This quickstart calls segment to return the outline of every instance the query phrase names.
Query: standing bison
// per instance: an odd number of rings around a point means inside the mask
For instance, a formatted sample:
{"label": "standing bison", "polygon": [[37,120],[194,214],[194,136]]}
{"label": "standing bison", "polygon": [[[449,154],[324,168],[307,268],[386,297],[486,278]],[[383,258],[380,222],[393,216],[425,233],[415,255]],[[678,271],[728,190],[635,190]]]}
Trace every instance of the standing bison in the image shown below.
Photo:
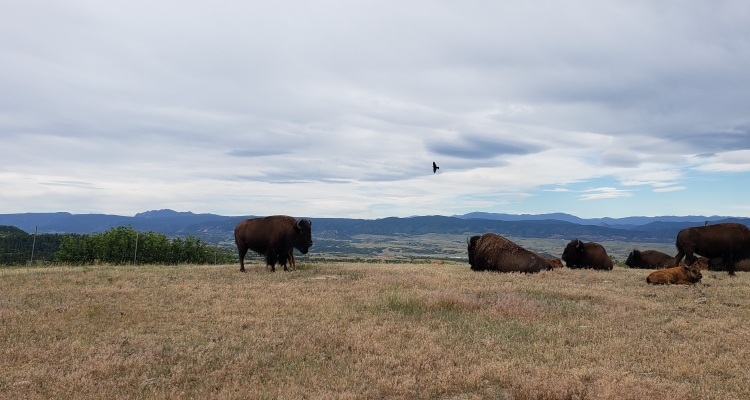
{"label": "standing bison", "polygon": [[489,270],[501,272],[515,272],[534,273],[543,270],[548,270],[552,268],[545,258],[536,253],[523,248],[507,239],[494,233],[486,233],[481,236],[474,236],[467,242],[469,262],[472,270],[476,271]]}
{"label": "standing bison", "polygon": [[675,258],[664,253],[654,250],[650,250],[640,251],[635,248],[629,255],[625,263],[627,265],[631,268],[652,269],[658,269],[669,268],[677,266],[675,262]]}
{"label": "standing bison", "polygon": [[600,270],[612,270],[613,264],[611,260],[603,246],[597,243],[591,242],[585,243],[575,238],[566,246],[561,258],[569,268],[590,268]]}
{"label": "standing bison", "polygon": [[686,255],[686,264],[691,265],[696,261],[695,253],[710,259],[717,258],[722,258],[729,275],[734,275],[736,262],[750,255],[750,230],[747,226],[737,223],[721,223],[712,225],[684,228],[677,234],[676,245],[678,252],[675,259],[678,264]]}
{"label": "standing bison", "polygon": [[235,241],[238,249],[241,268],[239,272],[245,272],[244,259],[248,249],[266,257],[266,263],[271,266],[271,271],[275,271],[275,265],[278,261],[287,271],[286,264],[295,247],[304,255],[312,245],[311,232],[311,222],[305,219],[297,220],[289,216],[279,215],[242,220],[235,228]]}

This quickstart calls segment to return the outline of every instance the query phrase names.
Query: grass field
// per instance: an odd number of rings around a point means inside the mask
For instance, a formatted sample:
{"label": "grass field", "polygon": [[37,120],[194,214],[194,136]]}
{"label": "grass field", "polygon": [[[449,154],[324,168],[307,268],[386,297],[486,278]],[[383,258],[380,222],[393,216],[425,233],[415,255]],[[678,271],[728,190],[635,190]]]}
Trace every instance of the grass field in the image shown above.
{"label": "grass field", "polygon": [[531,275],[470,272],[467,263],[423,264],[317,263],[300,265],[298,271],[269,273],[262,265],[250,264],[248,274],[240,274],[238,265],[202,266],[111,266],[0,269],[0,397],[9,399],[124,398],[268,398],[301,399],[305,398],[592,399],[750,399],[750,327],[750,274],[705,273],[702,285],[649,287],[644,280],[649,271],[620,268],[605,272],[563,269]]}
{"label": "grass field", "polygon": [[[311,249],[311,254],[323,254],[328,255],[337,254],[350,257],[362,257],[391,259],[430,258],[452,260],[467,260],[467,247],[466,240],[474,234],[469,233],[461,235],[441,234],[409,235],[356,235],[348,240],[314,239],[315,244]],[[625,261],[628,255],[633,249],[646,250],[657,250],[672,255],[677,253],[674,242],[667,243],[615,241],[607,241],[598,242],[604,246],[609,255],[620,261]],[[507,236],[508,239],[526,248],[545,255],[559,258],[570,239],[526,238]]]}

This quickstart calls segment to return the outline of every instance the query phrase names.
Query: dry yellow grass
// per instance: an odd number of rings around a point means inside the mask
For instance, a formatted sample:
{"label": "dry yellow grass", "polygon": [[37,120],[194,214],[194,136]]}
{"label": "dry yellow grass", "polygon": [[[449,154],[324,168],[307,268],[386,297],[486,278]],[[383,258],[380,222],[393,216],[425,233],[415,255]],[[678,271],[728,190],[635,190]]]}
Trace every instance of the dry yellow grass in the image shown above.
{"label": "dry yellow grass", "polygon": [[695,286],[647,286],[644,270],[583,271],[564,268],[532,275],[471,272],[467,264],[316,264],[300,265],[298,271],[270,273],[260,265],[250,265],[248,274],[239,274],[237,266],[109,266],[0,270],[0,398],[296,398],[611,399],[750,399],[748,342],[750,338],[750,274],[706,273],[702,284]]}

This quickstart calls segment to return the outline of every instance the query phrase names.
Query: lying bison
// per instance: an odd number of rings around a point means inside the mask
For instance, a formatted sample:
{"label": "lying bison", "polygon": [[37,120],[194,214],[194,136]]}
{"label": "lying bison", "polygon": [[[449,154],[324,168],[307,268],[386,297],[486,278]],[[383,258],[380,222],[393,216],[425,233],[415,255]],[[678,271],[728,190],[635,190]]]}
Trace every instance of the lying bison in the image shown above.
{"label": "lying bison", "polygon": [[472,270],[477,271],[488,270],[502,272],[515,272],[534,273],[543,270],[548,270],[552,268],[545,258],[536,253],[523,248],[507,239],[494,233],[486,233],[481,236],[475,236],[467,241],[469,262]]}
{"label": "lying bison", "polygon": [[677,266],[675,262],[675,258],[664,253],[654,250],[650,250],[640,251],[635,248],[629,255],[625,263],[627,265],[631,268],[652,269],[658,269],[669,268]]}
{"label": "lying bison", "polygon": [[613,264],[611,260],[603,246],[597,243],[591,242],[585,243],[575,238],[566,246],[561,258],[569,268],[588,268],[600,270],[612,270]]}
{"label": "lying bison", "polygon": [[696,261],[695,253],[708,258],[722,258],[729,275],[734,275],[736,261],[750,256],[750,230],[747,226],[737,223],[719,223],[712,225],[684,228],[678,234],[676,240],[677,253],[675,260],[678,264],[686,255],[686,264],[691,265]]}
{"label": "lying bison", "polygon": [[[711,262],[712,261],[705,257],[698,257],[695,262],[690,265],[694,266],[698,266],[701,270],[708,270],[711,263]],[[723,260],[719,259],[721,262],[723,266]]]}
{"label": "lying bison", "polygon": [[[691,265],[696,265],[700,267],[701,270],[722,271],[725,270],[725,264],[723,259],[717,258],[709,259],[705,257],[700,257]],[[735,271],[750,272],[750,259],[743,259],[738,261],[734,265]]]}
{"label": "lying bison", "polygon": [[278,261],[287,270],[286,264],[288,260],[293,260],[293,249],[297,248],[302,254],[306,254],[308,250],[312,245],[311,232],[311,222],[305,219],[297,220],[289,216],[278,215],[260,218],[246,219],[237,224],[235,228],[235,241],[238,249],[241,268],[240,272],[245,272],[244,259],[248,249],[266,257],[266,263],[271,266],[271,271],[275,271],[275,265]]}
{"label": "lying bison", "polygon": [[561,268],[564,266],[563,265],[562,261],[558,258],[546,258],[547,263],[553,268]]}
{"label": "lying bison", "polygon": [[681,284],[692,285],[702,279],[702,275],[700,271],[700,267],[698,265],[686,266],[685,265],[676,267],[659,270],[650,273],[646,279],[647,283],[652,284]]}

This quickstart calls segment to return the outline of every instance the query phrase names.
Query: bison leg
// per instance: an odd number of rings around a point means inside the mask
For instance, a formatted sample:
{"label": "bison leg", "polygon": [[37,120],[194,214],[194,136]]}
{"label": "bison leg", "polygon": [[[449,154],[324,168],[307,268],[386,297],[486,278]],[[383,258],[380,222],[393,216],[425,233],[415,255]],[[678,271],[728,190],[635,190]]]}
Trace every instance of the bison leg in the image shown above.
{"label": "bison leg", "polygon": [[289,253],[289,259],[290,269],[292,270],[296,270],[296,265],[294,257],[294,251],[292,248]]}
{"label": "bison leg", "polygon": [[732,254],[730,252],[729,256],[724,258],[725,266],[725,268],[730,276],[735,276],[735,260]]}
{"label": "bison leg", "polygon": [[268,264],[271,268],[271,272],[275,272],[275,265],[277,261],[276,258],[276,253],[273,251],[269,250],[266,254],[266,258],[267,266]]}
{"label": "bison leg", "polygon": [[697,257],[693,254],[695,253],[689,252],[691,253],[686,253],[685,262],[688,266],[691,266],[697,259]]}
{"label": "bison leg", "polygon": [[240,272],[246,272],[245,268],[244,267],[244,259],[248,250],[247,246],[241,245],[243,244],[238,244],[238,250],[240,265],[241,265]]}
{"label": "bison leg", "polygon": [[679,265],[682,259],[685,255],[685,251],[684,253],[683,251],[678,249],[678,252],[676,256],[675,257],[675,261],[676,265]]}
{"label": "bison leg", "polygon": [[278,263],[283,266],[284,271],[288,271],[287,264],[288,259],[288,255],[284,253],[280,253],[278,256]]}

